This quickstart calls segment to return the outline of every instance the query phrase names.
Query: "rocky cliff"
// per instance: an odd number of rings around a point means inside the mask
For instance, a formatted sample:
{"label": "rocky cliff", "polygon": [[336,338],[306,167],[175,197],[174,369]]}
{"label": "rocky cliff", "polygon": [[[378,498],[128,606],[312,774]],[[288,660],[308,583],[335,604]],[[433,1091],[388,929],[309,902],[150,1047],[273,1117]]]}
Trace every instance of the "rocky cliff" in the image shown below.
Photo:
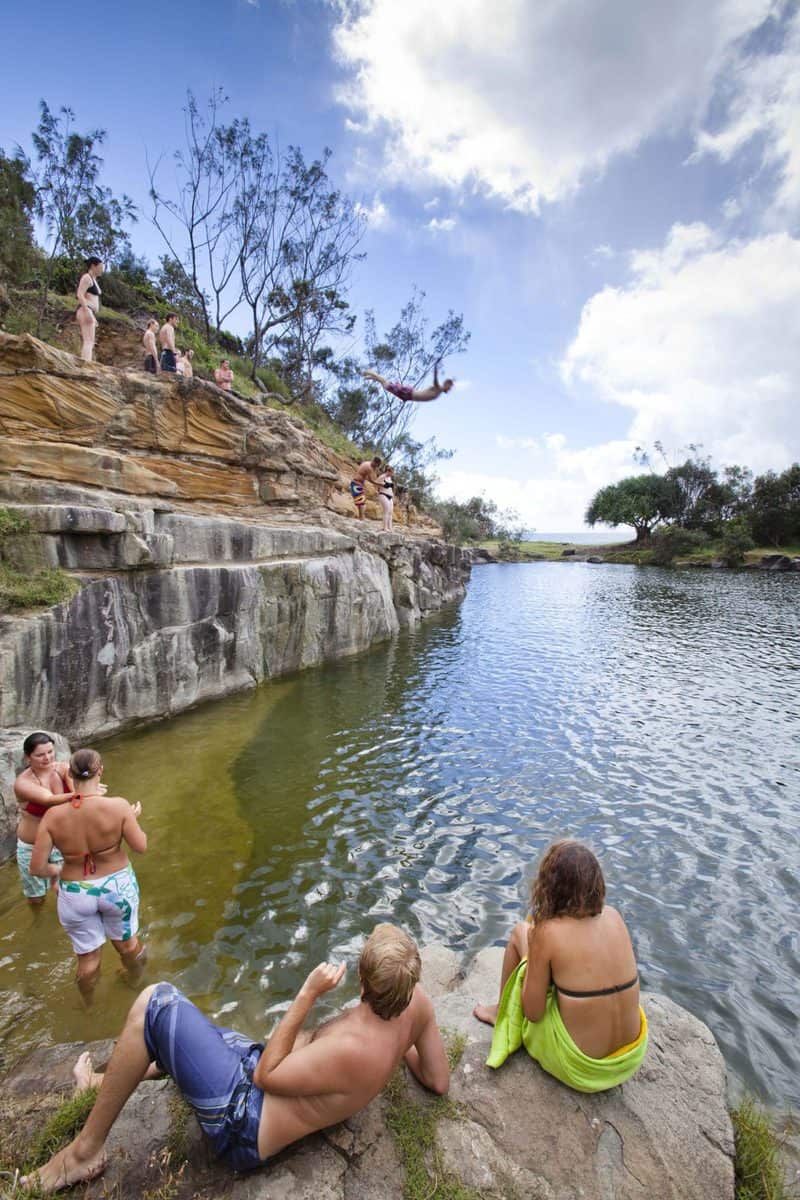
{"label": "rocky cliff", "polygon": [[[354,464],[320,443],[299,418],[225,394],[210,383],[151,377],[85,363],[28,337],[16,338],[0,333],[0,502],[25,518],[30,532],[7,541],[6,554],[20,568],[60,566],[80,584],[73,598],[43,611],[0,616],[0,727],[56,729],[75,743],[137,723],[172,715],[200,702],[255,685],[268,678],[363,650],[462,597],[469,572],[469,556],[435,538],[436,527],[409,508],[399,512],[400,532],[386,536],[372,520],[356,521],[348,487]],[[366,515],[378,515],[373,500]]]}
{"label": "rocky cliff", "polygon": [[[643,996],[651,1034],[646,1064],[632,1080],[609,1092],[591,1096],[576,1094],[545,1074],[521,1050],[496,1073],[484,1066],[491,1032],[471,1017],[472,1006],[495,993],[502,957],[499,947],[481,952],[463,973],[455,953],[431,946],[423,954],[423,983],[434,998],[440,1024],[447,1029],[455,1064],[448,1101],[432,1099],[404,1072],[362,1113],[283,1152],[263,1170],[236,1178],[210,1160],[194,1119],[176,1104],[171,1081],[143,1083],[128,1103],[109,1140],[110,1162],[104,1178],[85,1189],[86,1200],[114,1194],[122,1198],[168,1195],[175,1200],[400,1200],[411,1195],[460,1195],[475,1200],[734,1200],[733,1135],[726,1106],[724,1061],[708,1027],[662,995]],[[65,1046],[35,1051],[4,1078],[3,1142],[22,1163],[29,1143],[70,1085],[70,1070],[83,1046]],[[107,1059],[112,1045],[106,1041],[91,1048],[100,1064]],[[411,1192],[405,1190],[409,1166],[415,1176]],[[411,1136],[403,1154],[404,1131]]]}

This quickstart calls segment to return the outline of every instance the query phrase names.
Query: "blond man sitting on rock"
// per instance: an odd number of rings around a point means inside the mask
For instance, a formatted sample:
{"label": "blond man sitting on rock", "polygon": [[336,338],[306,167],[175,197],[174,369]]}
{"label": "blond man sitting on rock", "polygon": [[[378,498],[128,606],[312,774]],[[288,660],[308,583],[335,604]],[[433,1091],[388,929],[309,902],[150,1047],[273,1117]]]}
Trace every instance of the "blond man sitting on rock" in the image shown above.
{"label": "blond man sitting on rock", "polygon": [[419,985],[421,963],[416,944],[404,931],[383,923],[367,939],[359,959],[360,1001],[310,1033],[302,1028],[317,998],[341,983],[346,966],[322,963],[311,972],[265,1046],[241,1034],[214,1026],[175,986],[164,982],[145,988],[134,1003],[104,1075],[95,1074],[88,1054],[81,1055],[73,1071],[78,1089],[99,1085],[98,1098],[79,1136],[21,1184],[48,1193],[97,1177],[106,1167],[105,1141],[123,1106],[142,1080],[169,1073],[193,1109],[216,1154],[235,1171],[260,1167],[285,1147],[312,1132],[343,1121],[368,1104],[381,1090],[402,1060],[425,1087],[440,1095],[449,1089],[449,1067],[431,1001]]}

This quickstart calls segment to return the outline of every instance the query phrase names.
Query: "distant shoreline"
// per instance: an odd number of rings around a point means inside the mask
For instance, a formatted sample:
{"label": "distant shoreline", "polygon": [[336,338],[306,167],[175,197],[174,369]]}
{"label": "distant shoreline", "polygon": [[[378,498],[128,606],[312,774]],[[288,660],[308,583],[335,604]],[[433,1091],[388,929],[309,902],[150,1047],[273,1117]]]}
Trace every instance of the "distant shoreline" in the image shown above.
{"label": "distant shoreline", "polygon": [[656,561],[653,548],[636,542],[595,544],[542,540],[514,542],[488,540],[471,547],[474,565],[497,563],[578,562],[604,564],[645,566],[650,565],[695,568],[749,570],[766,570],[781,573],[800,573],[800,546],[758,547],[745,553],[741,562],[732,566],[724,561],[720,546],[713,543],[689,554],[678,555],[670,562]]}

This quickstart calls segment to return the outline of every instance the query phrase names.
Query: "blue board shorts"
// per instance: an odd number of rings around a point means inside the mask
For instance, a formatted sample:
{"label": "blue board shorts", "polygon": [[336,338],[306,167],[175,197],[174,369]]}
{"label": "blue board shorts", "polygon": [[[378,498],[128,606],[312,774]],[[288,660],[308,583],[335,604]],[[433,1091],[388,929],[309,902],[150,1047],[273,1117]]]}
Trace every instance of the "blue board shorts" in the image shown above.
{"label": "blue board shorts", "polygon": [[249,1170],[265,1165],[258,1153],[258,1133],[264,1094],[253,1084],[253,1072],[263,1049],[262,1045],[239,1033],[216,1026],[172,984],[159,982],[150,996],[145,1014],[144,1037],[151,1060],[172,1077],[196,1116],[216,1155],[235,1171]]}
{"label": "blue board shorts", "polygon": [[164,348],[161,353],[160,360],[160,364],[162,372],[173,373],[177,373],[177,360],[174,352],[168,349]]}
{"label": "blue board shorts", "polygon": [[[37,899],[45,897],[53,882],[53,878],[47,878],[30,875],[30,863],[33,850],[33,845],[17,839],[17,850],[16,857],[19,873],[21,878],[23,894],[27,899]],[[49,855],[48,862],[54,864],[63,864],[63,855],[54,847]]]}

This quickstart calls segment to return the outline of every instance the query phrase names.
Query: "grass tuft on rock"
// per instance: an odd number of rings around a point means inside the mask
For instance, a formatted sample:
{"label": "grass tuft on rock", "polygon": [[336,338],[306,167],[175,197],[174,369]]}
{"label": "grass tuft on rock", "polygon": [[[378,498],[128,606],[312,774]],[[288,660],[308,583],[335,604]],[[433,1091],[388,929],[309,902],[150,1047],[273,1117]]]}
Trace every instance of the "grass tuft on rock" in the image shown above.
{"label": "grass tuft on rock", "polygon": [[30,523],[26,517],[13,509],[0,506],[0,612],[10,609],[50,606],[70,598],[78,590],[78,583],[57,567],[25,571],[17,568],[9,558],[14,558],[13,547],[31,534]]}
{"label": "grass tuft on rock", "polygon": [[31,1170],[43,1165],[56,1153],[74,1139],[83,1127],[97,1097],[97,1088],[87,1088],[75,1093],[62,1103],[49,1119],[31,1145],[27,1156],[26,1169]]}
{"label": "grass tuft on rock", "polygon": [[[437,1125],[442,1119],[463,1120],[463,1108],[445,1096],[426,1096],[419,1101],[411,1095],[402,1065],[390,1079],[383,1092],[386,1103],[386,1123],[395,1140],[404,1171],[404,1200],[481,1200],[480,1194],[465,1186],[451,1173],[446,1170],[436,1136]],[[445,1045],[450,1069],[454,1070],[460,1061],[467,1042],[465,1035],[445,1029]]]}
{"label": "grass tuft on rock", "polygon": [[735,1162],[736,1200],[787,1200],[779,1154],[780,1144],[765,1112],[752,1097],[746,1096],[731,1111],[735,1143]]}

